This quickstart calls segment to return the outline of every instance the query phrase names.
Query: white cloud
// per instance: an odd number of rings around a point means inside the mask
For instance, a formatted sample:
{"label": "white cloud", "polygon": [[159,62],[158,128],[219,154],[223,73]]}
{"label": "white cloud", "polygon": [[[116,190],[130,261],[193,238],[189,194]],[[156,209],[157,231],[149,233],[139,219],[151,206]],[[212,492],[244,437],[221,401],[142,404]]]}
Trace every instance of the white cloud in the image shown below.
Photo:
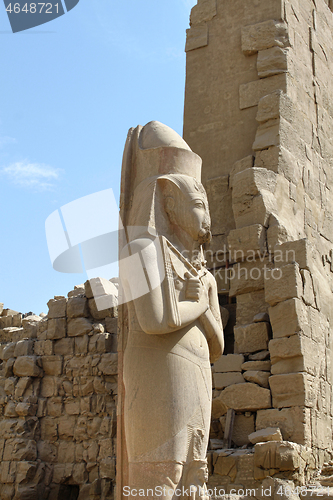
{"label": "white cloud", "polygon": [[58,180],[61,169],[56,169],[45,164],[31,163],[25,160],[25,161],[14,163],[6,167],[1,168],[0,172],[8,178],[14,184],[21,187],[32,188],[36,190],[49,190],[53,188],[55,184],[54,183]]}

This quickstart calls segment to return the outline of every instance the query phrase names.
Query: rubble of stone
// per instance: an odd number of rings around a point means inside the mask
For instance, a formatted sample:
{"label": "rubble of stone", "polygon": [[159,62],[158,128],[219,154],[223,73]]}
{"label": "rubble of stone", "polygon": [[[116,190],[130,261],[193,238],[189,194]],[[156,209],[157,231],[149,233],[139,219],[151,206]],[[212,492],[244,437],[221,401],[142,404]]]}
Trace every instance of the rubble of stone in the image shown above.
{"label": "rubble of stone", "polygon": [[[43,318],[33,315],[23,318],[14,311],[0,316],[0,459],[0,500],[29,500],[71,498],[71,488],[79,488],[79,500],[114,499],[115,468],[117,377],[117,296],[109,297],[114,306],[102,311],[96,309],[95,299],[90,294],[91,282],[70,291],[67,298],[58,296],[48,302],[48,315]],[[99,279],[98,284],[105,290],[107,286],[106,280]]]}

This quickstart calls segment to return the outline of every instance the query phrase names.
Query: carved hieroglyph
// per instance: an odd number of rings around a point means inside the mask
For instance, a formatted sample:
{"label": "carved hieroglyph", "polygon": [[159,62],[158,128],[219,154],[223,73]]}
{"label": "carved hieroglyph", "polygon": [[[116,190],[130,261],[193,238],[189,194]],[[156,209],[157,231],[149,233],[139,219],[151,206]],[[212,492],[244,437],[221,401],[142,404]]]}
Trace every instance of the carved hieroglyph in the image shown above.
{"label": "carved hieroglyph", "polygon": [[145,126],[130,130],[125,148],[122,176],[121,215],[124,226],[120,244],[120,271],[123,299],[120,321],[122,333],[121,351],[122,389],[120,396],[120,425],[118,457],[118,498],[127,497],[131,490],[149,490],[146,497],[170,499],[174,497],[172,491],[181,490],[191,488],[193,499],[208,499],[206,487],[207,473],[206,453],[209,435],[211,411],[211,362],[219,358],[223,350],[223,334],[215,279],[205,268],[201,245],[210,240],[210,218],[206,194],[201,182],[201,160],[176,132],[158,122],[150,122]]}

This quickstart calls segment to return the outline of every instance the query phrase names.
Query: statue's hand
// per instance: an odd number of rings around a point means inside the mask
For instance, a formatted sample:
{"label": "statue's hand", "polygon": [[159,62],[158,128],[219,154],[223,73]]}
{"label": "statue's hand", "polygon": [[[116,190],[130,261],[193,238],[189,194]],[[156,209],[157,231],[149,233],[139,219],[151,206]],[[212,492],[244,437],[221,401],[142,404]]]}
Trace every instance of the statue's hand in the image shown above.
{"label": "statue's hand", "polygon": [[204,286],[199,278],[193,277],[190,273],[186,273],[185,277],[187,278],[186,289],[186,299],[199,301],[204,296],[202,295],[207,295],[207,292]]}

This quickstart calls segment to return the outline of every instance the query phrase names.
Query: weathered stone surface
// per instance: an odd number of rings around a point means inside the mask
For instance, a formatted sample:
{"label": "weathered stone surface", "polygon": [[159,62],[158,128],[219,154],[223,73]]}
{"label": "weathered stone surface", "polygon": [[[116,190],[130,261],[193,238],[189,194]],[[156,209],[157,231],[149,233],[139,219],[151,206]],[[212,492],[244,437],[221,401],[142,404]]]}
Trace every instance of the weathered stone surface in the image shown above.
{"label": "weathered stone surface", "polygon": [[242,364],[241,368],[245,371],[248,370],[257,370],[270,372],[271,366],[271,361],[269,360],[251,360],[253,361],[248,361]]}
{"label": "weathered stone surface", "polygon": [[267,427],[279,427],[281,431],[284,440],[293,441],[303,445],[311,445],[311,434],[310,409],[298,407],[278,409],[271,409],[259,410],[257,413],[256,426],[256,430],[261,430]]}
{"label": "weathered stone surface", "polygon": [[62,318],[66,317],[66,311],[67,299],[64,297],[60,297],[58,298],[52,299],[51,298],[47,304],[49,308],[48,315],[48,319]]}
{"label": "weathered stone surface", "polygon": [[213,235],[227,234],[232,229],[235,227],[232,211],[231,194],[229,187],[229,176],[227,175],[207,180],[206,186],[208,201],[211,206],[218,206],[220,207],[216,214],[212,223],[211,231]]}
{"label": "weathered stone surface", "polygon": [[279,303],[275,306],[269,308],[269,313],[273,334],[273,338],[278,338],[291,336],[302,331],[307,336],[311,336],[308,311],[301,299],[293,298]]}
{"label": "weathered stone surface", "polygon": [[45,374],[48,375],[56,376],[61,375],[62,372],[63,360],[62,356],[52,355],[54,356],[43,356],[42,359],[42,363],[43,369]]}
{"label": "weathered stone surface", "polygon": [[[233,429],[232,436],[232,441],[237,447],[241,447],[250,443],[248,437],[254,430],[254,415],[248,413],[246,414],[236,414],[235,416]],[[220,420],[222,427],[224,433],[225,427],[226,416],[222,416]]]}
{"label": "weathered stone surface", "polygon": [[16,346],[16,344],[12,342],[0,347],[1,359],[4,361],[6,361],[14,357],[15,350]]}
{"label": "weathered stone surface", "polygon": [[48,339],[54,340],[56,339],[60,339],[66,336],[66,319],[64,318],[55,318],[57,319],[52,319],[48,321],[47,338]]}
{"label": "weathered stone surface", "polygon": [[54,343],[54,354],[57,355],[70,355],[74,353],[74,339],[72,338],[61,338],[63,339],[56,340]]}
{"label": "weathered stone surface", "polygon": [[17,358],[14,364],[13,371],[16,376],[21,377],[40,377],[43,375],[43,371],[37,365],[37,356],[22,356]]}
{"label": "weathered stone surface", "polygon": [[93,318],[97,320],[101,320],[107,317],[114,317],[116,314],[116,309],[118,302],[118,298],[114,295],[105,295],[96,298],[92,298],[88,300],[88,304],[90,313]]}
{"label": "weathered stone surface", "polygon": [[217,13],[217,9],[216,0],[206,0],[198,2],[192,9],[190,17],[190,22],[191,26],[195,26],[200,23],[209,21],[215,17]]}
{"label": "weathered stone surface", "polygon": [[116,298],[118,295],[118,291],[114,283],[110,282],[110,281],[103,278],[93,278],[86,281],[84,285],[85,289],[85,294],[88,299],[100,297],[107,295],[114,295]]}
{"label": "weathered stone surface", "polygon": [[242,30],[242,49],[245,54],[250,55],[262,50],[268,49],[275,46],[280,47],[285,47],[289,45],[289,40],[287,24],[271,20],[243,27]]}
{"label": "weathered stone surface", "polygon": [[228,354],[226,355],[222,355],[214,364],[214,371],[217,372],[223,373],[224,372],[241,372],[242,368],[241,367],[244,362],[244,356],[241,354]]}
{"label": "weathered stone surface", "polygon": [[14,356],[14,357],[25,356],[33,355],[34,353],[34,342],[31,340],[22,340],[18,342],[17,342],[15,347]]}
{"label": "weathered stone surface", "polygon": [[91,321],[85,318],[76,318],[69,321],[68,324],[67,328],[68,332],[68,336],[71,337],[82,336],[92,331],[93,327]]}
{"label": "weathered stone surface", "polygon": [[315,401],[316,389],[313,383],[313,377],[305,373],[295,373],[289,374],[274,375],[269,378],[269,382],[273,400],[273,407],[278,408],[297,406],[303,406],[312,407]]}
{"label": "weathered stone surface", "polygon": [[262,387],[267,388],[269,388],[268,378],[270,377],[270,372],[258,371],[251,370],[253,371],[248,371],[244,372],[244,379],[249,382],[255,383]]}
{"label": "weathered stone surface", "polygon": [[271,400],[270,391],[251,383],[246,383],[244,384],[238,384],[230,386],[223,390],[220,396],[220,398],[225,405],[229,408],[231,408],[237,411],[255,411],[259,409],[267,408],[271,408]]}
{"label": "weathered stone surface", "polygon": [[289,264],[278,269],[274,269],[269,273],[267,278],[265,281],[265,297],[267,302],[272,306],[289,299],[294,298],[299,298],[302,296],[303,286],[298,264]]}
{"label": "weathered stone surface", "polygon": [[282,441],[282,437],[280,429],[277,427],[270,427],[268,428],[262,429],[253,433],[249,435],[249,441],[253,444],[270,441]]}
{"label": "weathered stone surface", "polygon": [[5,461],[12,461],[10,460],[19,461],[24,461],[22,460],[31,461],[36,461],[37,457],[37,451],[36,442],[32,440],[20,439],[19,437],[14,439],[8,439],[5,445],[3,459]]}
{"label": "weathered stone surface", "polygon": [[235,384],[244,383],[245,381],[243,375],[239,372],[231,372],[227,373],[214,373],[213,376],[213,380],[215,389],[221,390],[228,386]]}
{"label": "weathered stone surface", "polygon": [[319,374],[320,364],[320,355],[324,353],[323,349],[310,339],[299,334],[290,337],[270,340],[269,347],[271,356],[272,366],[271,370],[272,374],[303,372],[307,372],[313,375]]}
{"label": "weathered stone surface", "polygon": [[288,68],[288,63],[287,56],[288,52],[279,47],[274,47],[259,51],[257,61],[257,66],[258,74],[259,78],[265,78],[273,75],[287,72]]}
{"label": "weathered stone surface", "polygon": [[69,318],[86,317],[89,315],[88,304],[87,298],[83,296],[77,296],[79,297],[74,297],[69,299],[67,303],[67,317]]}
{"label": "weathered stone surface", "polygon": [[[265,280],[268,276],[270,270],[273,266],[271,262],[267,258],[262,261],[256,261],[255,263],[246,261],[234,265],[230,271],[230,288],[229,295],[233,296],[255,292],[260,292],[264,287]],[[266,304],[261,306],[267,309],[268,305]],[[252,310],[252,319],[254,315]],[[246,304],[244,308],[248,308]]]}
{"label": "weathered stone surface", "polygon": [[186,30],[186,40],[185,53],[208,45],[208,25],[202,25],[200,26],[195,26],[190,29]]}
{"label": "weathered stone surface", "polygon": [[118,354],[116,353],[108,353],[106,354],[102,354],[100,363],[98,366],[98,368],[103,374],[108,375],[116,375],[118,372]]}
{"label": "weathered stone surface", "polygon": [[260,467],[264,469],[277,469],[283,471],[292,471],[297,469],[300,467],[301,457],[301,447],[297,443],[272,441],[265,443],[258,443],[255,445],[254,460],[255,467]]}
{"label": "weathered stone surface", "polygon": [[276,245],[274,249],[274,262],[279,265],[291,264],[297,262],[300,268],[310,270],[310,264],[312,257],[312,253],[313,251],[310,244],[308,240],[304,238],[294,241],[289,241],[284,243],[280,245]]}
{"label": "weathered stone surface", "polygon": [[264,290],[259,290],[259,291],[242,294],[237,296],[237,304],[236,315],[237,325],[241,325],[248,324],[255,322],[254,317],[254,311],[259,311],[263,313],[267,312],[269,306],[265,301]]}
{"label": "weathered stone surface", "polygon": [[252,82],[240,85],[239,93],[240,101],[240,109],[244,109],[252,107],[257,106],[261,98],[277,90],[287,91],[287,79],[286,74],[279,74],[262,79],[253,81]]}
{"label": "weathered stone surface", "polygon": [[38,325],[42,318],[33,314],[22,319],[22,324],[24,332],[24,335],[28,338],[35,338],[37,337]]}
{"label": "weathered stone surface", "polygon": [[234,328],[235,340],[235,352],[240,353],[246,353],[259,351],[268,349],[267,348],[269,337],[269,323],[252,323],[252,324],[243,326],[239,326]]}
{"label": "weathered stone surface", "polygon": [[228,240],[229,249],[235,261],[240,261],[244,260],[248,257],[249,253],[257,255],[262,255],[266,250],[266,230],[261,224],[255,224],[255,225],[244,227],[240,229],[231,230],[229,233]]}

